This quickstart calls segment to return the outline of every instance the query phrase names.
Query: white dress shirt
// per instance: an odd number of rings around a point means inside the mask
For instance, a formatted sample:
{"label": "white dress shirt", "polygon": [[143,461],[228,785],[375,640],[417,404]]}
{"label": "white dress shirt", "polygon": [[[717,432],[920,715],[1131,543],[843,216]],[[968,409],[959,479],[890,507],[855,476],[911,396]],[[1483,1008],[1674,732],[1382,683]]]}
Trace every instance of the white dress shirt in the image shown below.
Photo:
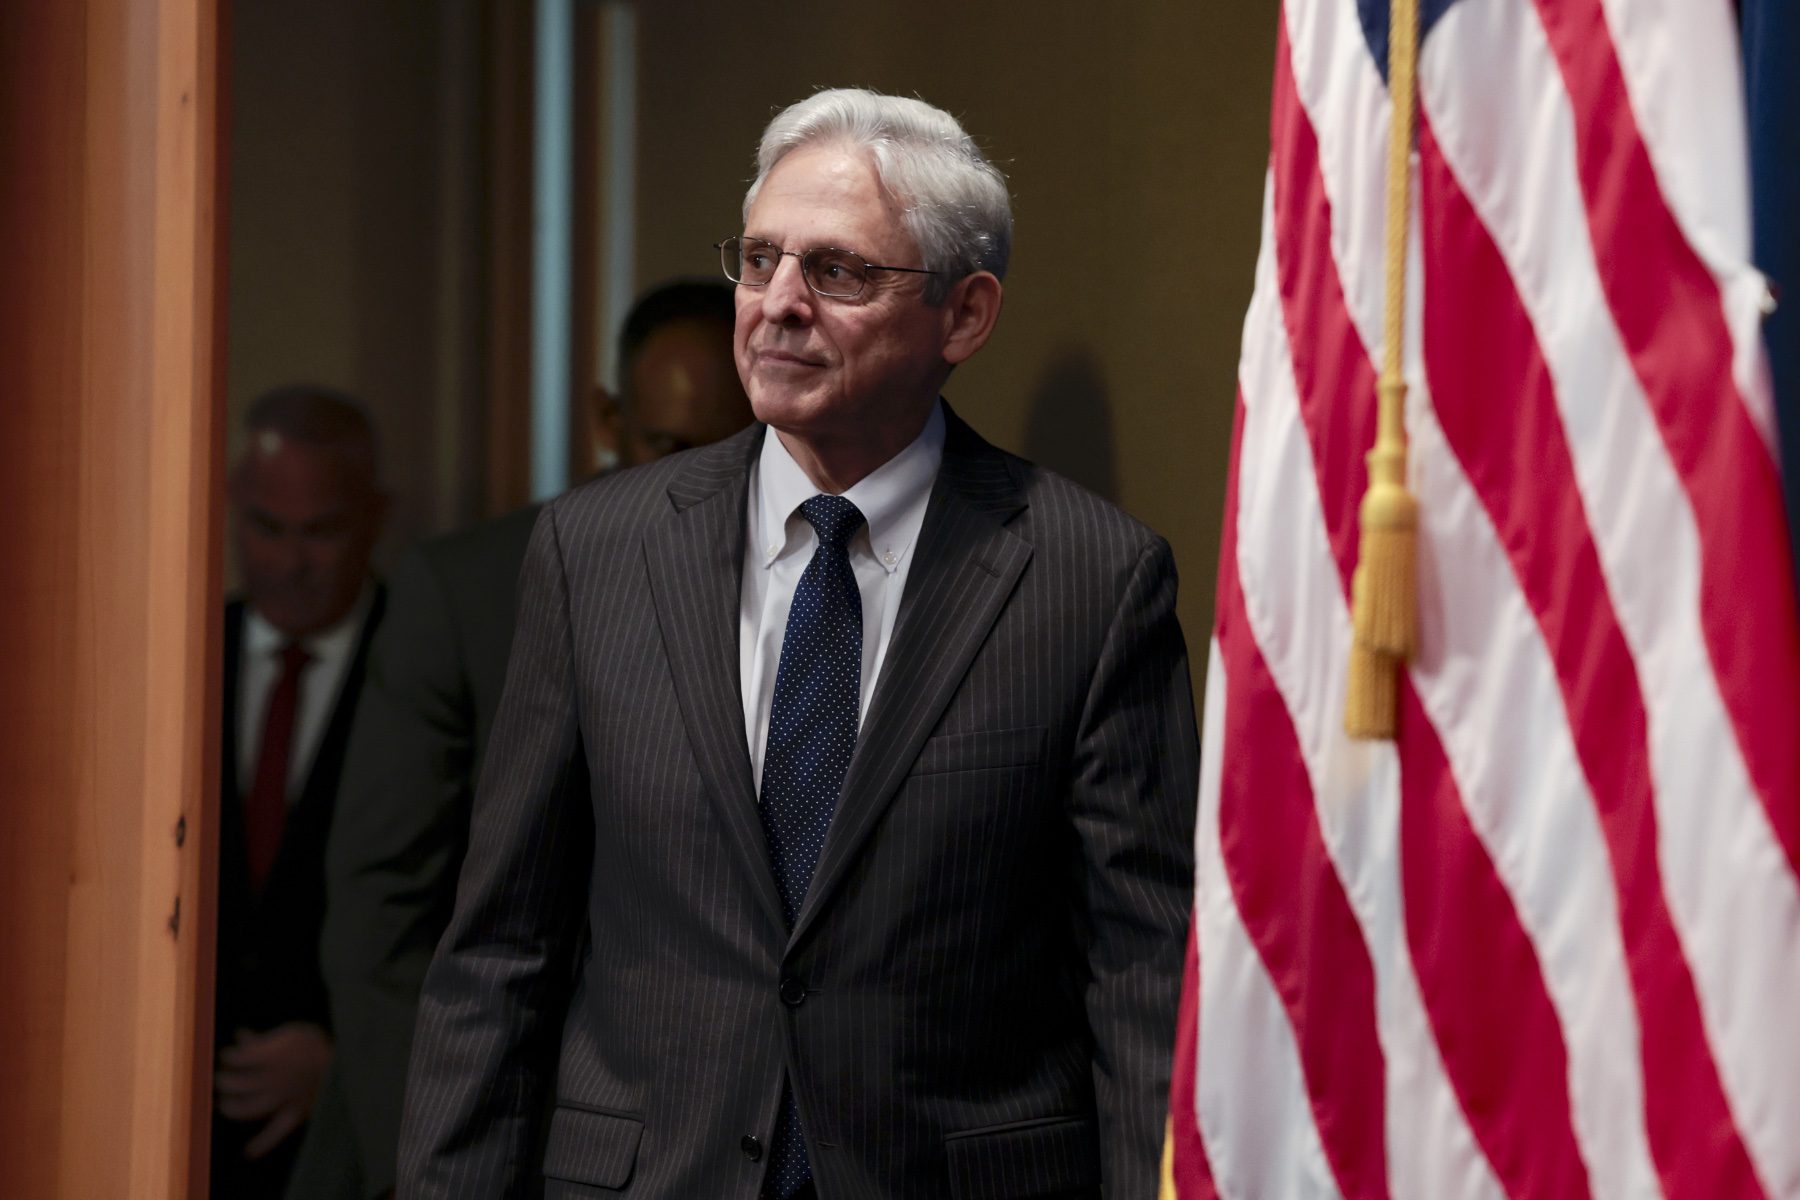
{"label": "white dress shirt", "polygon": [[[760,790],[772,699],[789,612],[798,583],[816,548],[817,534],[797,509],[819,492],[772,429],[765,435],[759,460],[752,465],[748,484],[746,557],[742,577],[739,636],[740,674],[747,740],[756,787]],[[901,452],[842,494],[863,513],[866,524],[852,536],[847,552],[861,593],[863,646],[858,725],[866,714],[891,637],[914,550],[943,452],[945,426],[941,403],[935,404],[920,435]]]}
{"label": "white dress shirt", "polygon": [[[353,657],[360,634],[373,603],[373,586],[366,587],[347,616],[329,629],[300,640],[311,660],[302,671],[288,769],[287,793],[290,804],[299,798]],[[290,640],[246,603],[240,656],[237,698],[237,747],[240,793],[247,795],[254,782],[265,713],[271,691],[281,676],[281,651]]]}

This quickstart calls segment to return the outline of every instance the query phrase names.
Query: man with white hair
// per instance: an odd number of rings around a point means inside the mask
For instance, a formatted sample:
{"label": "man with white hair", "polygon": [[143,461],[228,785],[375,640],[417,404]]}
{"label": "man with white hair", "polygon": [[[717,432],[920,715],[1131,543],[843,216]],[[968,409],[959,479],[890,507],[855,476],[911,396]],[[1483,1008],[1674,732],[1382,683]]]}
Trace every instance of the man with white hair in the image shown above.
{"label": "man with white hair", "polygon": [[318,385],[294,385],[261,394],[245,414],[246,444],[229,480],[233,546],[244,587],[225,609],[215,1029],[216,1058],[211,1183],[214,1200],[280,1197],[334,1050],[318,945],[325,904],[323,862],[327,832],[333,821],[351,723],[362,691],[369,644],[382,615],[386,595],[369,568],[389,500],[378,482],[376,432],[358,399]]}
{"label": "man with white hair", "polygon": [[821,92],[779,113],[765,132],[740,234],[719,244],[725,273],[738,285],[734,354],[759,423],[738,437],[593,483],[547,505],[527,553],[513,653],[452,921],[427,978],[413,1054],[400,1163],[400,1195],[737,1198],[1147,1197],[1154,1195],[1188,912],[1197,747],[1171,555],[1165,541],[1096,497],[981,440],[938,396],[949,374],[986,344],[999,314],[1012,226],[1006,184],[952,117],[919,101],[844,90]]}

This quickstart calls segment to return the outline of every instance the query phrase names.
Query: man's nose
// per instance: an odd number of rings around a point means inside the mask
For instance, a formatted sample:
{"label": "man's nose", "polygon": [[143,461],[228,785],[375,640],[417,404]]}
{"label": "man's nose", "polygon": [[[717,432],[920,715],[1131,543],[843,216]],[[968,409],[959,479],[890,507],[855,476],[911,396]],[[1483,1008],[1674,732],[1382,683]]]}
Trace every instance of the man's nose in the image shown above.
{"label": "man's nose", "polygon": [[773,324],[808,324],[812,320],[816,297],[805,282],[799,257],[785,254],[763,290],[764,320]]}
{"label": "man's nose", "polygon": [[279,577],[289,579],[304,574],[308,566],[306,549],[300,537],[288,535],[269,539],[262,548],[261,556],[266,568]]}

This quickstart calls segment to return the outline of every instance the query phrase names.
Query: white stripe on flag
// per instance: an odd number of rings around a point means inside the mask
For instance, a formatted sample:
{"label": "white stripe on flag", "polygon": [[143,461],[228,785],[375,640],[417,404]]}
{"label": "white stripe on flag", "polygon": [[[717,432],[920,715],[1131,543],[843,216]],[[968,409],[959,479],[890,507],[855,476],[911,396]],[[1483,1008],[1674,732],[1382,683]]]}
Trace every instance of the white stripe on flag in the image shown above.
{"label": "white stripe on flag", "polygon": [[1421,390],[1410,398],[1408,421],[1416,487],[1423,499],[1420,564],[1422,654],[1411,673],[1423,706],[1438,729],[1471,822],[1489,851],[1534,948],[1565,1041],[1573,1122],[1596,1197],[1657,1195],[1658,1188],[1645,1137],[1638,1027],[1605,845],[1570,735],[1554,670],[1508,563]]}
{"label": "white stripe on flag", "polygon": [[[1718,623],[1756,574],[1773,509],[1733,503],[1756,439],[1693,391],[1722,392],[1728,338],[1737,393],[1768,448],[1769,396],[1759,339],[1761,280],[1749,266],[1736,36],[1724,0],[1457,0],[1432,30],[1421,63],[1425,175],[1434,203],[1412,214],[1407,286],[1410,482],[1420,500],[1421,654],[1409,672],[1400,745],[1352,745],[1338,732],[1350,635],[1338,555],[1348,555],[1343,464],[1366,447],[1333,445],[1360,417],[1321,423],[1321,404],[1367,402],[1364,370],[1337,327],[1330,280],[1279,239],[1324,230],[1354,332],[1378,355],[1382,322],[1387,91],[1368,53],[1354,0],[1287,0],[1283,19],[1303,124],[1281,97],[1256,282],[1243,333],[1231,570],[1235,619],[1213,643],[1205,696],[1195,906],[1200,1022],[1194,1110],[1220,1195],[1240,1200],[1337,1196],[1340,1177],[1378,1185],[1382,1159],[1351,1161],[1375,1130],[1344,1118],[1373,1111],[1379,1062],[1387,1186],[1398,1200],[1572,1191],[1583,1171],[1596,1198],[1753,1191],[1751,1164],[1770,1195],[1800,1198],[1800,1021],[1800,892],[1787,817],[1793,760],[1769,753],[1783,727],[1753,700],[1790,680],[1754,649],[1787,637],[1779,604],[1756,594],[1758,622]],[[1281,823],[1260,823],[1248,761],[1306,770]],[[1356,976],[1353,1005],[1317,1008],[1321,978],[1290,973],[1359,938],[1329,974]],[[1313,135],[1329,213],[1291,198]],[[1305,833],[1304,890],[1283,887],[1287,863],[1266,835]],[[1421,279],[1421,217],[1456,235],[1431,242],[1433,270],[1481,280]],[[1658,315],[1648,263],[1668,272],[1685,326]],[[1711,290],[1671,232],[1679,226],[1717,284],[1723,329],[1711,320]],[[1507,419],[1537,435],[1538,458],[1503,437]],[[1460,930],[1496,948],[1489,964],[1471,957]],[[1492,367],[1471,371],[1470,349],[1492,344]],[[1328,1053],[1367,1027],[1360,1056]],[[1707,442],[1701,412],[1732,435]],[[1641,134],[1651,170],[1629,154]],[[1428,379],[1454,400],[1439,412]],[[1297,919],[1316,940],[1293,946]]]}
{"label": "white stripe on flag", "polygon": [[[1245,411],[1239,486],[1239,567],[1252,629],[1291,716],[1312,785],[1320,828],[1369,950],[1377,985],[1377,1016],[1385,1063],[1389,1184],[1396,1200],[1460,1197],[1504,1200],[1445,1075],[1407,950],[1397,853],[1398,765],[1392,744],[1352,742],[1342,731],[1342,708],[1350,640],[1349,618],[1316,489],[1295,484],[1312,478],[1314,466],[1294,387],[1271,254],[1260,254],[1242,377]],[[1281,253],[1271,212],[1265,202],[1263,246]]]}
{"label": "white stripe on flag", "polygon": [[[1636,1019],[1604,841],[1568,731],[1560,687],[1539,632],[1493,529],[1439,430],[1419,365],[1421,288],[1414,245],[1408,286],[1409,434],[1417,448],[1410,463],[1423,511],[1421,601],[1425,653],[1411,675],[1441,740],[1471,821],[1487,848],[1534,947],[1568,1045],[1571,1101],[1577,1134],[1598,1195],[1636,1196],[1655,1183],[1644,1135]],[[1296,85],[1318,131],[1326,191],[1333,197],[1334,244],[1348,307],[1366,345],[1380,345],[1382,291],[1381,236],[1341,244],[1336,229],[1367,227],[1382,204],[1366,155],[1332,150],[1355,141],[1352,128],[1386,93],[1361,40],[1352,0],[1311,0],[1287,5],[1290,12],[1330,25],[1307,33],[1313,49],[1304,69],[1296,48]],[[1434,54],[1443,25],[1466,0],[1460,0],[1430,36]],[[1303,35],[1290,17],[1295,43]]]}
{"label": "white stripe on flag", "polygon": [[[1411,675],[1440,738],[1467,809],[1531,937],[1568,1045],[1575,1127],[1601,1195],[1641,1195],[1640,1183],[1653,1179],[1642,1129],[1642,1079],[1637,1067],[1637,1026],[1603,840],[1565,722],[1560,690],[1541,637],[1492,528],[1438,429],[1420,367],[1417,269],[1409,293],[1409,433],[1417,449],[1410,461],[1423,512],[1421,589],[1424,654]],[[1296,83],[1320,133],[1327,192],[1352,194],[1354,184],[1333,185],[1331,172],[1343,159],[1322,149],[1345,118],[1368,105],[1297,75]],[[1365,337],[1380,330],[1381,276],[1366,263],[1353,270],[1340,261],[1347,303]],[[1360,258],[1379,261],[1380,241],[1360,246]],[[1357,77],[1345,61],[1331,65],[1337,80]],[[1320,107],[1316,95],[1331,95],[1333,107]],[[1362,86],[1382,88],[1370,71]],[[1344,57],[1363,52],[1354,42]]]}
{"label": "white stripe on flag", "polygon": [[1699,579],[1702,565],[1694,516],[1607,308],[1586,230],[1585,206],[1573,173],[1574,137],[1567,96],[1533,10],[1507,0],[1459,0],[1436,27],[1420,73],[1422,99],[1444,153],[1508,265],[1553,376],[1577,475],[1614,606],[1636,662],[1648,714],[1664,889],[1695,981],[1717,1065],[1763,1179],[1800,1188],[1800,1143],[1778,1118],[1800,1111],[1800,1071],[1769,1069],[1772,1063],[1800,1063],[1800,1023],[1790,1019],[1795,996],[1800,996],[1800,892],[1746,771],[1711,666],[1699,618],[1697,588],[1670,584]]}
{"label": "white stripe on flag", "polygon": [[1632,108],[1664,196],[1680,228],[1719,283],[1734,348],[1733,376],[1745,406],[1772,456],[1777,453],[1771,384],[1765,371],[1761,331],[1766,281],[1751,265],[1748,146],[1735,7],[1712,0],[1602,0]]}
{"label": "white stripe on flag", "polygon": [[[1196,914],[1200,966],[1199,1041],[1201,1048],[1195,1089],[1197,1115],[1216,1187],[1223,1198],[1291,1197],[1295,1200],[1337,1200],[1339,1195],[1315,1128],[1292,1030],[1283,1007],[1236,910],[1219,844],[1220,756],[1216,752],[1202,758],[1196,838]],[[1205,746],[1224,746],[1225,662],[1216,639],[1211,643],[1202,729]]]}
{"label": "white stripe on flag", "polygon": [[1750,255],[1750,212],[1746,131],[1735,12],[1722,0],[1601,0],[1632,108],[1661,189],[1688,241],[1716,273],[1742,270]]}
{"label": "white stripe on flag", "polygon": [[[1322,179],[1332,207],[1331,250],[1362,343],[1378,366],[1381,343],[1384,276],[1386,147],[1391,110],[1386,88],[1364,43],[1355,0],[1290,0],[1282,5],[1287,24],[1296,87],[1316,131]],[[1408,278],[1409,304],[1417,296],[1417,278]],[[1361,297],[1375,297],[1373,310],[1356,302]],[[1361,454],[1364,448],[1343,447],[1345,455]]]}

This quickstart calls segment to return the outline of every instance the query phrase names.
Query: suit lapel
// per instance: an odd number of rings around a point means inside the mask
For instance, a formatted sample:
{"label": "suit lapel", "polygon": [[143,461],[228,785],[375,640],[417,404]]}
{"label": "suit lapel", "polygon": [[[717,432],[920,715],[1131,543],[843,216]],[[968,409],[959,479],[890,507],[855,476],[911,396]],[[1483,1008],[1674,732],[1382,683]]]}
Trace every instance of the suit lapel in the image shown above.
{"label": "suit lapel", "polygon": [[646,531],[644,547],[657,616],[682,715],[706,789],[739,854],[756,896],[778,928],[784,923],[756,801],[745,736],[738,652],[738,619],[745,538],[747,472],[762,442],[758,427],[695,454],[667,491],[673,511]]}
{"label": "suit lapel", "polygon": [[907,581],[896,626],[814,878],[795,925],[794,940],[802,936],[872,831],[952,697],[1033,553],[1030,544],[1004,527],[1025,505],[1005,458],[947,409],[946,447]]}
{"label": "suit lapel", "polygon": [[[377,580],[369,609],[364,618],[355,647],[330,710],[326,726],[317,743],[296,807],[322,805],[329,811],[333,807],[363,682],[366,676],[369,651],[385,610],[386,586]],[[296,814],[290,810],[290,819]]]}

